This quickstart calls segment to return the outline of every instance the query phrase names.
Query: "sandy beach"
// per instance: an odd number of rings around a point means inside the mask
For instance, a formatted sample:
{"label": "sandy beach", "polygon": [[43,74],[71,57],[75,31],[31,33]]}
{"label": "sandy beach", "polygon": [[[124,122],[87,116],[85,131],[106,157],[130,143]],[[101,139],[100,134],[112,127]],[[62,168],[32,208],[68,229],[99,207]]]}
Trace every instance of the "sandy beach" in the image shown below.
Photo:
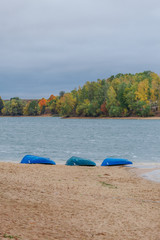
{"label": "sandy beach", "polygon": [[139,116],[133,117],[102,117],[104,116],[96,117],[60,117],[63,119],[110,119],[114,120],[118,119],[123,120],[160,120],[160,116],[158,115],[159,116],[144,117],[137,117]]}
{"label": "sandy beach", "polygon": [[41,165],[31,165],[8,163],[1,163],[0,164],[0,239],[31,240],[73,240],[77,239],[82,240],[158,240],[160,239],[160,183],[153,182],[142,178],[138,176],[135,169],[131,169],[127,167],[75,167],[56,165],[57,166]]}

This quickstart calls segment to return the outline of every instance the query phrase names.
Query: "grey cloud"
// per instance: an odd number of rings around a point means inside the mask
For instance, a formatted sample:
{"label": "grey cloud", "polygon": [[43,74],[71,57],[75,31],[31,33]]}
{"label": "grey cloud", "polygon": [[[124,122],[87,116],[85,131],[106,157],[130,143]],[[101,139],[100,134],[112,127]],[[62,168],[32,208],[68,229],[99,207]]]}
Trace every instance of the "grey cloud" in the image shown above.
{"label": "grey cloud", "polygon": [[124,0],[120,1],[116,0],[67,0],[69,1],[61,0],[6,0],[0,2],[0,95],[5,98],[16,96],[35,97],[48,97],[49,93],[58,94],[59,90],[64,90],[68,91],[83,84],[86,80],[94,81],[98,78],[104,78],[108,77],[112,74],[131,72],[131,73],[147,70],[151,70],[159,73],[160,52],[160,34],[159,30],[160,20],[160,2],[157,0],[129,0]]}

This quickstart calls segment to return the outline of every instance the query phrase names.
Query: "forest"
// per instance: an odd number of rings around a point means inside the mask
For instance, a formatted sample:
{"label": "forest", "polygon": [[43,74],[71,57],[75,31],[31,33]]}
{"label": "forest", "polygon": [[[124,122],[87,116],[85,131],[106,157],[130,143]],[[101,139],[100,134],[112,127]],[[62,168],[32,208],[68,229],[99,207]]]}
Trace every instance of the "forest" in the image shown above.
{"label": "forest", "polygon": [[37,99],[27,100],[14,97],[9,100],[3,100],[0,96],[0,116],[29,116],[48,115],[68,117],[74,116],[77,117],[123,117],[138,116],[143,117],[154,116],[158,114],[160,110],[160,76],[153,72],[149,71],[145,71],[142,73],[130,74],[122,74],[120,73],[107,79],[99,79],[95,82],[86,82],[83,86],[66,93],[62,90],[58,96],[51,95],[48,99],[43,98],[41,99]]}

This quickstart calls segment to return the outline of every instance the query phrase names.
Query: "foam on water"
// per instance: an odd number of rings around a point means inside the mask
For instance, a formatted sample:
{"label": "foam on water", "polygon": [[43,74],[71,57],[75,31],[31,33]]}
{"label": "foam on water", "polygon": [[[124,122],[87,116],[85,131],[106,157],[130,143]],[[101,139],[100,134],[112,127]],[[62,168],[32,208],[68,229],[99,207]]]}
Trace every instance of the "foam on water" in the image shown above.
{"label": "foam on water", "polygon": [[150,172],[147,172],[147,173],[140,175],[145,178],[153,181],[160,182],[160,169],[156,169],[158,170],[154,170]]}
{"label": "foam on water", "polygon": [[152,181],[160,182],[160,163],[143,163],[139,164],[133,164],[132,168],[133,167],[140,169],[146,170],[146,172],[140,175],[142,176],[142,177]]}

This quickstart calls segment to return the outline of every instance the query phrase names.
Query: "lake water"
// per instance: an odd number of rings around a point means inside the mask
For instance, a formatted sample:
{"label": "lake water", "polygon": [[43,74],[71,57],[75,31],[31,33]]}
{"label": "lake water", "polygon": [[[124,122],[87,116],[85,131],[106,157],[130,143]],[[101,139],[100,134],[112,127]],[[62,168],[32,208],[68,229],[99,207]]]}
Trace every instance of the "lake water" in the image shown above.
{"label": "lake water", "polygon": [[0,161],[20,162],[24,155],[29,154],[52,158],[58,164],[64,164],[69,157],[74,156],[84,157],[95,161],[99,166],[105,157],[112,157],[125,158],[131,161],[133,161],[134,165],[160,165],[160,120],[141,120],[99,119],[65,119],[50,117],[2,117],[0,120]]}

